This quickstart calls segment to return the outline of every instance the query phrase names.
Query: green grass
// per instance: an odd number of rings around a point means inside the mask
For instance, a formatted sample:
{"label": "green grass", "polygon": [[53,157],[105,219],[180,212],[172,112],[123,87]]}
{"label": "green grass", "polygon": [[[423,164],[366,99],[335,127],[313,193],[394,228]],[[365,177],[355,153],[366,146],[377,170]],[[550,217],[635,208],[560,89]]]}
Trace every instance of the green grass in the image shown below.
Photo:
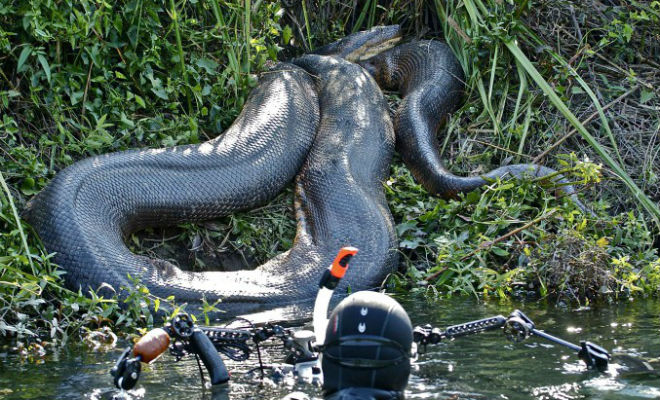
{"label": "green grass", "polygon": [[[15,336],[44,335],[57,342],[84,326],[94,329],[108,324],[124,331],[154,323],[144,312],[155,300],[143,289],[136,291],[122,312],[116,300],[70,292],[62,287],[61,274],[30,228],[20,218],[20,210],[59,170],[84,157],[138,147],[163,147],[204,141],[221,133],[235,118],[268,62],[287,59],[353,32],[380,24],[402,23],[407,36],[446,37],[466,72],[466,104],[450,119],[439,137],[444,157],[457,174],[478,174],[506,162],[528,162],[537,157],[586,184],[585,197],[598,213],[599,220],[583,217],[570,203],[535,184],[499,182],[452,202],[429,197],[397,160],[386,188],[399,233],[404,273],[391,278],[400,285],[449,294],[460,293],[506,296],[523,289],[581,300],[658,293],[660,263],[652,240],[658,232],[660,185],[656,133],[660,126],[658,61],[660,2],[630,2],[589,14],[589,2],[576,4],[571,12],[565,0],[525,1],[466,0],[462,2],[393,0],[387,6],[377,1],[364,1],[356,8],[340,2],[303,2],[286,9],[279,2],[202,0],[197,2],[140,0],[100,3],[87,0],[69,2],[39,1],[0,4],[0,249],[0,334]],[[194,268],[209,268],[227,253],[257,265],[291,246],[295,231],[290,190],[264,208],[199,225],[143,233],[130,239],[135,252],[168,258]],[[574,129],[584,140],[559,138]],[[543,16],[551,12],[562,17],[548,25]]]}

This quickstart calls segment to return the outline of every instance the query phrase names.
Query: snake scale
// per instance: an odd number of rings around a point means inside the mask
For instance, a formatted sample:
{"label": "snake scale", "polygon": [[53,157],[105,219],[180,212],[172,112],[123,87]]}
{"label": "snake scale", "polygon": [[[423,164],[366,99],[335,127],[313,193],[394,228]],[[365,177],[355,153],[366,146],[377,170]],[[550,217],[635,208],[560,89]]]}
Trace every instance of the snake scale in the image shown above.
{"label": "snake scale", "polygon": [[[339,247],[350,245],[360,248],[342,284],[356,290],[377,286],[398,265],[397,243],[392,216],[386,202],[382,184],[387,178],[396,138],[396,147],[416,178],[433,194],[446,196],[476,188],[487,181],[482,178],[458,178],[442,168],[435,133],[440,122],[462,101],[462,71],[446,45],[435,41],[413,41],[366,59],[362,49],[387,42],[398,34],[398,27],[383,27],[350,36],[317,52],[279,65],[262,76],[238,118],[224,134],[205,143],[162,149],[132,150],[84,159],[61,171],[46,188],[28,203],[25,214],[49,252],[55,252],[54,261],[66,270],[65,281],[73,289],[101,288],[101,294],[111,294],[104,282],[116,289],[133,285],[128,276],[136,277],[157,297],[175,296],[178,302],[198,303],[202,297],[209,301],[222,300],[220,307],[230,315],[286,304],[307,303],[315,296],[320,272],[330,264]],[[209,219],[265,204],[294,179],[297,232],[293,247],[253,270],[225,272],[185,272],[168,262],[133,254],[124,243],[127,234],[146,227]],[[386,102],[378,85],[399,90],[404,98],[392,125]],[[553,170],[527,165],[503,167],[488,174],[487,178],[510,174],[518,176],[531,168],[541,176]],[[347,61],[357,55],[362,58],[361,65]]]}

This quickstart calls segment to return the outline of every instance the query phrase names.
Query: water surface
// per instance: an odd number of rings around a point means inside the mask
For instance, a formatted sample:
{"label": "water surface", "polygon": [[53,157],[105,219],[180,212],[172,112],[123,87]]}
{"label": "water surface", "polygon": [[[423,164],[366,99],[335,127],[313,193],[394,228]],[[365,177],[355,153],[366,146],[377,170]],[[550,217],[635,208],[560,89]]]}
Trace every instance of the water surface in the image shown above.
{"label": "water surface", "polygon": [[[631,399],[660,398],[660,375],[625,369],[631,366],[630,361],[613,362],[607,374],[588,371],[572,351],[533,336],[521,343],[509,343],[499,330],[428,346],[415,362],[406,395],[408,399]],[[660,300],[645,300],[581,309],[559,308],[554,303],[478,301],[473,298],[455,298],[430,301],[422,297],[397,297],[409,313],[414,325],[429,323],[440,328],[498,314],[508,315],[515,307],[523,310],[536,324],[537,328],[575,343],[582,339],[594,342],[613,352],[646,359],[660,358]],[[0,353],[0,399],[111,399],[120,393],[113,386],[109,371],[127,342],[120,342],[116,348],[105,352],[95,351],[75,343],[48,354],[42,364],[23,361],[15,354]],[[174,358],[166,354],[150,366],[144,367],[138,386],[124,398],[135,399],[211,399],[210,393],[202,388],[197,365],[192,358],[175,364]],[[281,380],[277,383],[269,379],[263,381],[245,372],[258,365],[254,355],[246,363],[227,362],[233,376],[228,391],[231,399],[279,399],[293,391],[303,391],[313,398],[322,398],[317,386],[296,383],[293,378]],[[267,363],[281,362],[282,354],[278,346],[270,346],[264,354]],[[657,370],[658,362],[652,361]]]}

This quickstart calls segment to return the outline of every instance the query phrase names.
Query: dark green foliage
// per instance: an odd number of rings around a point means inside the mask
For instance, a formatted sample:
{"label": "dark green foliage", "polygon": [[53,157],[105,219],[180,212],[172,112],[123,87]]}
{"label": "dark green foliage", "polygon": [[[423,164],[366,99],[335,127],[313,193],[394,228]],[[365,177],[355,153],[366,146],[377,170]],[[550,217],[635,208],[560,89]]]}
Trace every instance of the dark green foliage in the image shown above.
{"label": "dark green foliage", "polygon": [[397,222],[401,253],[405,261],[407,279],[393,278],[398,285],[417,287],[421,290],[429,290],[428,285],[433,285],[433,293],[490,294],[500,296],[533,293],[576,301],[589,301],[599,297],[657,293],[660,270],[657,252],[651,245],[652,239],[643,221],[631,212],[608,218],[601,210],[598,220],[585,216],[567,199],[556,200],[554,193],[529,182],[497,182],[454,200],[445,200],[424,196],[425,191],[416,183],[405,168],[395,167],[388,184],[388,197]]}

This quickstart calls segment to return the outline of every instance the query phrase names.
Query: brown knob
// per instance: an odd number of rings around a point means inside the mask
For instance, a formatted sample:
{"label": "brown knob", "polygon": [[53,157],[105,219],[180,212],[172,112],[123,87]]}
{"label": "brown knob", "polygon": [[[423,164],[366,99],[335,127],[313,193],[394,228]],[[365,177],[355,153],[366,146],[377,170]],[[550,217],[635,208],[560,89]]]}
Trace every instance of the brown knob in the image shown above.
{"label": "brown knob", "polygon": [[142,337],[135,345],[133,349],[133,354],[136,356],[141,356],[141,361],[146,363],[150,362],[162,354],[168,347],[170,342],[170,338],[166,331],[160,328],[155,328]]}

